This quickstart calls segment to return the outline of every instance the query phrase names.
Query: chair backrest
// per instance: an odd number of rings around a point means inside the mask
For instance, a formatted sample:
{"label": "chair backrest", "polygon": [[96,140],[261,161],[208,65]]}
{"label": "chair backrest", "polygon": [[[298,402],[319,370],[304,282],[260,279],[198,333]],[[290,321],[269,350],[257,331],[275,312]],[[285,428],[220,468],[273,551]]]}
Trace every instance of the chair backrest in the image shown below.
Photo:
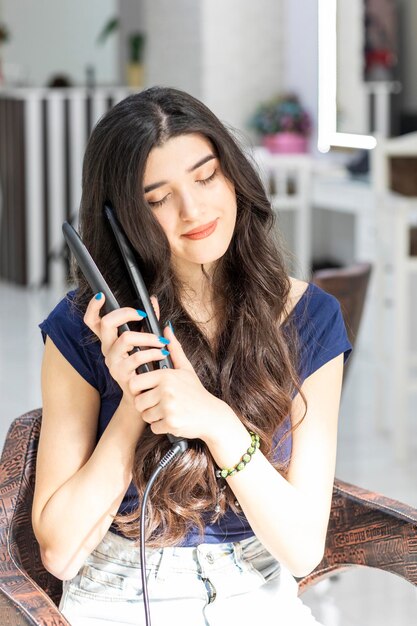
{"label": "chair backrest", "polygon": [[[349,339],[353,347],[358,334],[370,277],[372,268],[371,263],[358,263],[348,267],[332,269],[324,269],[314,272],[312,278],[312,282],[334,296],[339,300]],[[345,376],[350,362],[349,360],[345,369]]]}
{"label": "chair backrest", "polygon": [[7,597],[8,591],[20,586],[23,590],[28,576],[40,586],[57,605],[62,594],[62,582],[50,574],[42,564],[39,547],[32,528],[31,516],[35,479],[36,458],[41,422],[41,409],[30,412],[14,420],[8,432],[0,461],[0,510],[2,514],[0,518],[0,574],[1,582],[0,589]]}

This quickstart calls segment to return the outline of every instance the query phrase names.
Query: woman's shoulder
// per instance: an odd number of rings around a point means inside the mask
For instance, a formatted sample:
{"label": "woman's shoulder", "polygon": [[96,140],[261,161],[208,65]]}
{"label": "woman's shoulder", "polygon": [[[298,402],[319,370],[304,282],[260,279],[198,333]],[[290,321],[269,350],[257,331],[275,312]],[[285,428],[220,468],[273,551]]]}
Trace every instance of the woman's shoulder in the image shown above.
{"label": "woman's shoulder", "polygon": [[293,315],[298,318],[306,316],[311,319],[326,318],[335,314],[340,310],[340,305],[338,300],[332,295],[328,293],[313,283],[304,281],[291,277],[290,276],[291,286],[287,302],[287,306],[288,316]]}
{"label": "woman's shoulder", "polygon": [[48,336],[66,359],[83,378],[103,394],[107,387],[106,373],[103,360],[101,356],[100,345],[91,331],[84,323],[84,314],[76,301],[76,291],[70,291],[59,301],[43,322],[39,323],[44,343]]}
{"label": "woman's shoulder", "polygon": [[328,293],[313,283],[291,279],[292,286],[289,296],[293,305],[290,315],[293,326],[296,328],[300,342],[300,358],[299,373],[301,380],[304,380],[320,367],[343,352],[345,363],[351,352],[352,348],[347,333],[339,301],[332,295]]}
{"label": "woman's shoulder", "polygon": [[71,290],[65,294],[39,326],[44,333],[51,335],[52,332],[65,332],[65,334],[71,334],[75,336],[85,336],[87,329],[83,321],[84,313],[76,302],[76,290]]}
{"label": "woman's shoulder", "polygon": [[47,319],[66,318],[76,321],[82,320],[84,314],[83,312],[77,303],[76,299],[77,289],[69,291],[59,300],[55,306],[50,312]]}
{"label": "woman's shoulder", "polygon": [[286,306],[289,315],[295,309],[297,305],[302,299],[305,295],[308,289],[309,289],[310,283],[297,279],[298,278],[289,277],[291,285],[290,290],[287,301]]}

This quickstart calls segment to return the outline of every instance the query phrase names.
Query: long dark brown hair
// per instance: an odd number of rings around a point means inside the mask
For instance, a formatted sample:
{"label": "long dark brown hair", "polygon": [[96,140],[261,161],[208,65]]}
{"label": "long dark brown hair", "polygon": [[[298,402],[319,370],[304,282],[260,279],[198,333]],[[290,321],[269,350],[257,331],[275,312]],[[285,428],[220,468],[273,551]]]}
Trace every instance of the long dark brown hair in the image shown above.
{"label": "long dark brown hair", "polygon": [[[275,239],[273,212],[257,172],[232,134],[204,104],[187,94],[175,89],[154,87],[125,99],[108,112],[95,127],[88,144],[84,160],[80,220],[81,236],[122,306],[134,306],[135,298],[103,215],[103,202],[111,202],[124,229],[137,254],[149,292],[156,295],[160,306],[162,323],[171,319],[177,337],[206,389],[226,402],[236,413],[247,428],[259,434],[262,452],[284,476],[288,466],[277,460],[272,436],[290,413],[292,397],[299,391],[297,335],[288,318],[285,328],[278,322],[287,316],[287,302],[291,284],[280,248]],[[162,145],[170,138],[189,133],[199,133],[211,142],[225,176],[235,187],[237,206],[236,226],[229,248],[217,263],[210,282],[219,321],[214,344],[210,344],[204,333],[187,313],[181,302],[181,287],[172,267],[168,240],[143,196],[143,176],[147,158],[153,147]],[[153,487],[146,531],[148,546],[179,545],[191,528],[202,530],[207,521],[217,521],[229,507],[238,512],[233,493],[229,487],[221,491],[215,477],[216,468],[210,452],[201,440],[192,440],[188,450],[174,461],[169,471],[160,474]],[[133,476],[140,500],[152,471],[170,445],[166,437],[157,436],[147,427],[136,447]],[[117,516],[115,522],[125,535],[132,538],[138,538],[138,509],[131,514]],[[92,294],[83,276],[78,272],[77,305],[84,309]]]}

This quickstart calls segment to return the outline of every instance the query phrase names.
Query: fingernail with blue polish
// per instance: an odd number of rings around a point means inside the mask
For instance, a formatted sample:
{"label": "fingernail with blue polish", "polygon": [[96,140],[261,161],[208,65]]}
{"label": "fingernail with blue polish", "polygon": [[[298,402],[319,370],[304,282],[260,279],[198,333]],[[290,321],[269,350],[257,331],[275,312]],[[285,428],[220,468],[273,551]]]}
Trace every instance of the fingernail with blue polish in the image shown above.
{"label": "fingernail with blue polish", "polygon": [[103,292],[100,292],[96,294],[95,298],[96,300],[100,300],[101,299],[103,294],[101,293]]}
{"label": "fingernail with blue polish", "polygon": [[137,311],[138,315],[144,318],[148,317],[147,316],[147,313],[139,309],[137,309]]}
{"label": "fingernail with blue polish", "polygon": [[168,321],[168,324],[173,334],[175,335],[175,333],[172,325],[170,321]]}
{"label": "fingernail with blue polish", "polygon": [[158,336],[158,339],[162,344],[167,345],[170,343],[170,340],[165,338],[165,337],[160,336],[159,338]]}
{"label": "fingernail with blue polish", "polygon": [[169,354],[170,354],[168,350],[165,349],[161,349],[162,354],[165,356],[169,356]]}

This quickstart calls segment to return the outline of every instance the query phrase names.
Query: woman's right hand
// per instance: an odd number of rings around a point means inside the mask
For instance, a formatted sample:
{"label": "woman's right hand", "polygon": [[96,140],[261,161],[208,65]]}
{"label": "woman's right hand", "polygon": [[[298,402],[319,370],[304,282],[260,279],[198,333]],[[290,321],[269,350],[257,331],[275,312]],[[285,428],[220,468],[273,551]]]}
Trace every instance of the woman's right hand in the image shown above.
{"label": "woman's right hand", "polygon": [[[105,297],[103,293],[100,298],[93,297],[88,304],[84,317],[84,322],[101,341],[101,349],[105,359],[105,363],[112,377],[119,385],[123,393],[124,400],[133,405],[135,395],[131,393],[129,383],[133,376],[137,376],[136,369],[141,365],[166,358],[162,351],[167,341],[161,342],[157,336],[151,333],[127,331],[118,336],[118,329],[122,324],[140,320],[145,317],[133,308],[125,307],[115,310],[100,317],[99,313],[105,302]],[[159,309],[156,297],[150,297],[158,318],[159,316]],[[139,351],[129,354],[134,347],[140,347]]]}

